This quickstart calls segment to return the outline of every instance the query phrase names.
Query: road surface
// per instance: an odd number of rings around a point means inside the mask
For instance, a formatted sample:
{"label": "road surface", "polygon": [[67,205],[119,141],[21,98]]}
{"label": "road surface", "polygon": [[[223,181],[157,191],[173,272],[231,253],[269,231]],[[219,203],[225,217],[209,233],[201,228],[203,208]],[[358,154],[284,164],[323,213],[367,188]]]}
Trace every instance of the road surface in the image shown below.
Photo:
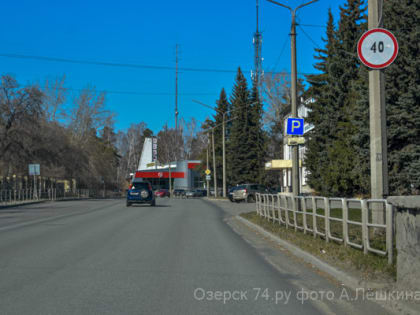
{"label": "road surface", "polygon": [[[126,208],[124,200],[92,200],[45,203],[15,208],[0,209],[0,314],[334,314],[345,313],[352,314],[386,314],[380,306],[368,301],[344,301],[337,296],[344,289],[272,245],[234,219],[233,215],[244,209],[241,205],[219,202],[221,206],[201,199],[164,199],[157,200],[157,207],[139,205]],[[333,300],[321,299],[319,291],[330,291],[335,295]],[[316,290],[311,299],[301,300],[311,290]]]}

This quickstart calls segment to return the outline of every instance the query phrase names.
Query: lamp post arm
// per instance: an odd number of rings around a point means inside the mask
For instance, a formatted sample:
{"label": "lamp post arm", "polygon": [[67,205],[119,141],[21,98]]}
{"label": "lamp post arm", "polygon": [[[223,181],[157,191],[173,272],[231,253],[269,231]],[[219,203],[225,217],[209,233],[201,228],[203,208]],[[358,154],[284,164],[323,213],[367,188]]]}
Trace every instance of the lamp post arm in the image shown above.
{"label": "lamp post arm", "polygon": [[266,0],[270,2],[286,8],[290,10],[290,11],[294,11],[293,10],[292,8],[288,6],[283,4],[276,1],[270,0]]}
{"label": "lamp post arm", "polygon": [[[223,126],[223,123],[222,123],[220,124],[219,124],[213,127],[203,130],[202,133],[206,133],[212,131],[212,130],[221,126]],[[233,120],[238,118],[238,116],[234,117],[225,121],[225,122],[229,122]]]}
{"label": "lamp post arm", "polygon": [[192,100],[192,101],[201,105],[209,108],[215,110],[215,111],[221,113],[221,114],[225,113],[221,111],[216,108],[201,102],[196,100]]}
{"label": "lamp post arm", "polygon": [[[294,12],[295,12],[301,8],[310,4],[319,1],[317,0],[313,0],[311,1],[310,1],[306,3],[302,4],[295,8]],[[271,0],[267,0],[269,1]]]}

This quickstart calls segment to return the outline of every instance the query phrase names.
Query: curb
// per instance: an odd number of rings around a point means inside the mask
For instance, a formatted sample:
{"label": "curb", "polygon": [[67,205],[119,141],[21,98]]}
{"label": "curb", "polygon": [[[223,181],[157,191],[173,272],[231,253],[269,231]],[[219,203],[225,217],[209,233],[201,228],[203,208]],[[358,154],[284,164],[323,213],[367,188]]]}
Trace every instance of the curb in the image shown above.
{"label": "curb", "polygon": [[91,198],[79,198],[71,197],[69,198],[53,200],[48,200],[50,199],[44,200],[39,200],[27,202],[18,203],[6,205],[0,205],[0,212],[1,210],[1,209],[12,208],[30,205],[43,203],[48,202],[62,202],[69,201],[82,200],[93,199]]}
{"label": "curb", "polygon": [[0,210],[3,209],[7,208],[11,208],[23,206],[29,205],[42,203],[50,201],[51,200],[40,200],[38,201],[33,201],[21,203],[12,204],[8,205],[0,205]]}
{"label": "curb", "polygon": [[[280,244],[283,247],[290,251],[296,256],[302,259],[306,262],[312,264],[320,270],[332,276],[338,280],[342,283],[348,286],[353,289],[359,288],[365,284],[358,279],[352,276],[346,274],[332,266],[324,262],[318,258],[311,254],[288,242],[267,231],[261,227],[250,221],[249,221],[242,217],[236,215],[236,219],[237,219],[249,227],[258,231],[258,232]],[[374,288],[378,289],[386,287],[383,285],[381,286],[370,286],[370,288]]]}
{"label": "curb", "polygon": [[[339,281],[346,286],[354,290],[362,288],[366,289],[385,289],[389,288],[389,283],[367,282],[347,274],[323,261],[311,254],[288,242],[271,233],[254,223],[240,216],[236,216],[235,219],[252,229],[256,230],[264,236],[274,241],[291,252],[295,256],[314,266]],[[399,314],[404,311],[404,314],[419,314],[419,309],[418,309],[407,303],[396,303],[392,306],[388,303],[375,302],[389,311],[393,313],[398,312]]]}

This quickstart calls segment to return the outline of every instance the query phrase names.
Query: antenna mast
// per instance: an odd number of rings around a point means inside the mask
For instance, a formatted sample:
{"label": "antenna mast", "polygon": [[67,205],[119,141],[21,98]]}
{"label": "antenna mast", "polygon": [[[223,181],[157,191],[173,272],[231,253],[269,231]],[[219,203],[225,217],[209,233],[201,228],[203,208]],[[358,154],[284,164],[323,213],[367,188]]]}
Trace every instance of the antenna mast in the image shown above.
{"label": "antenna mast", "polygon": [[260,91],[261,83],[261,79],[263,75],[262,64],[262,35],[259,31],[259,2],[260,1],[256,0],[256,31],[254,34],[253,42],[254,46],[254,73],[252,73],[252,78],[255,82],[258,88],[259,92],[262,92]]}

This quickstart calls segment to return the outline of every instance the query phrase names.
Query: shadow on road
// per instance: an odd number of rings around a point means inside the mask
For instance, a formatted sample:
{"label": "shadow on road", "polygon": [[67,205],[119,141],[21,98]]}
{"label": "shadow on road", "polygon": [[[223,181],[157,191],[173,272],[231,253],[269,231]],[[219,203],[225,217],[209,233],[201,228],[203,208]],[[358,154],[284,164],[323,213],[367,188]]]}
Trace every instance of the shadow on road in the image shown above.
{"label": "shadow on road", "polygon": [[154,206],[139,204],[132,204],[131,207],[148,207],[153,208],[168,207],[172,207],[169,205],[161,205],[157,204]]}

